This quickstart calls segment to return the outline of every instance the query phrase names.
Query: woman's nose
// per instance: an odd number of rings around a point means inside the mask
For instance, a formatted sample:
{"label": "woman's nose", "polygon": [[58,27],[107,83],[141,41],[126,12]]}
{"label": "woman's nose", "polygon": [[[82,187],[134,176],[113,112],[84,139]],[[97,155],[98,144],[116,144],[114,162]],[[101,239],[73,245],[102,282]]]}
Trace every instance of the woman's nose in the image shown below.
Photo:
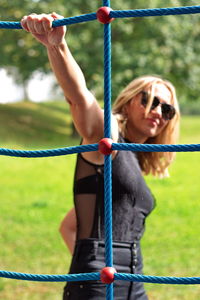
{"label": "woman's nose", "polygon": [[159,105],[152,109],[151,112],[155,115],[156,115],[161,118],[162,118],[162,111],[160,103]]}

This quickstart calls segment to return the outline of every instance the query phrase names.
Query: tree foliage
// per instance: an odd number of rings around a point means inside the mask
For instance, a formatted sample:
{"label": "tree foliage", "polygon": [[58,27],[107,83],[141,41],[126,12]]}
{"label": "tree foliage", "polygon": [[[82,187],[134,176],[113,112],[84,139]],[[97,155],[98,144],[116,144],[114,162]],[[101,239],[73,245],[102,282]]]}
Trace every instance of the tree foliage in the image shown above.
{"label": "tree foliage", "polygon": [[[117,19],[112,22],[112,58],[113,100],[121,89],[133,78],[139,75],[150,74],[157,74],[172,81],[178,89],[178,94],[182,101],[189,100],[197,100],[200,88],[198,83],[200,72],[199,50],[200,46],[199,36],[200,28],[200,15],[165,16],[157,17],[137,18]],[[0,67],[5,67],[11,71],[19,82],[23,83],[30,79],[34,71],[38,70],[45,73],[50,71],[45,49],[31,37],[31,35],[21,30],[0,30],[1,50],[1,54]],[[102,98],[103,92],[103,26],[99,22],[93,21],[82,24],[69,25],[67,37],[68,43],[76,59],[84,71],[89,88],[93,90],[97,95],[97,97]],[[68,17],[87,13],[94,12],[102,5],[102,1],[98,0],[89,1],[75,0],[71,1],[61,0],[36,1],[20,0],[1,0],[1,20],[15,21],[19,21],[22,16],[33,12],[38,13],[55,11],[67,18]],[[168,0],[164,1],[158,0],[125,0],[127,1],[119,0],[115,1],[111,1],[111,5],[114,10],[144,8],[187,6],[192,5],[198,5],[197,1],[175,0]]]}

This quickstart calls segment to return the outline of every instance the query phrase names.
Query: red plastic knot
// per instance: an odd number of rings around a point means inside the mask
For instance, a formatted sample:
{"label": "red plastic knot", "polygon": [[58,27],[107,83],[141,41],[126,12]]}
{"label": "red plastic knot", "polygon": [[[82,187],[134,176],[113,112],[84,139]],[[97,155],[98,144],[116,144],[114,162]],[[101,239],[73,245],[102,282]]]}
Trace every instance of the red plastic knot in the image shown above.
{"label": "red plastic knot", "polygon": [[112,153],[112,146],[113,140],[109,138],[104,138],[100,140],[99,144],[99,148],[98,148],[101,153],[105,155],[108,155]]}
{"label": "red plastic knot", "polygon": [[110,11],[113,10],[109,7],[105,6],[104,7],[100,7],[97,12],[97,18],[99,21],[100,22],[104,24],[107,24],[113,21],[115,19],[110,17]]}
{"label": "red plastic knot", "polygon": [[116,269],[112,267],[105,267],[101,270],[100,274],[100,278],[102,282],[103,283],[107,284],[111,284],[114,280],[114,273],[117,273]]}

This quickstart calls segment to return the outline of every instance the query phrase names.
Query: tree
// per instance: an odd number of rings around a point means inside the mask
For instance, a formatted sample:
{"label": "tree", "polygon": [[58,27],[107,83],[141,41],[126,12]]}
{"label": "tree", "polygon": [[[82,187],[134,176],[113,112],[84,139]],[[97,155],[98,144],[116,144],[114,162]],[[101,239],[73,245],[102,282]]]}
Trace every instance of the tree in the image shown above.
{"label": "tree", "polygon": [[[113,100],[122,88],[133,78],[139,75],[148,74],[158,74],[174,82],[178,90],[178,94],[181,99],[198,99],[199,91],[199,86],[198,81],[200,69],[199,52],[200,43],[198,37],[200,28],[199,15],[184,15],[176,16],[168,16],[141,18],[116,19],[112,24],[112,72]],[[102,99],[103,87],[103,26],[97,22],[69,26],[69,33],[68,42],[76,58],[85,72],[89,86]],[[191,1],[175,0],[167,1],[153,0],[149,1],[143,0],[118,0],[110,3],[114,10],[123,9],[150,8],[161,7],[173,7],[185,5],[196,5],[195,1]],[[69,3],[71,5],[63,7],[63,11],[67,17],[67,12],[74,16],[73,11],[75,7],[78,15],[77,6],[82,14],[98,10],[98,1],[81,1],[77,0]]]}
{"label": "tree", "polygon": [[[27,33],[23,30],[15,30],[3,29],[0,30],[1,50],[1,54],[0,67],[5,68],[13,77],[16,83],[20,85],[24,88],[24,99],[27,99],[28,96],[26,90],[28,81],[29,81],[35,71],[41,71],[42,73],[46,73],[50,70],[45,50],[43,46],[35,42],[31,35]],[[20,0],[14,0],[10,1],[2,0],[1,7],[0,16],[1,20],[10,21],[19,21],[23,15],[31,14],[33,11],[40,13],[43,7],[47,7],[49,1],[46,1],[45,4],[39,4],[38,1]]]}
{"label": "tree", "polygon": [[[200,74],[199,48],[200,48],[199,34],[200,28],[199,19],[199,15],[188,15],[184,16],[171,16],[139,18],[116,19],[112,24],[112,57],[113,99],[126,84],[136,76],[146,74],[158,74],[174,82],[178,89],[178,94],[182,97],[190,99],[198,99],[199,91],[198,79]],[[36,70],[46,73],[50,71],[45,49],[39,43],[35,42],[31,35],[21,30],[0,30],[1,48],[1,54],[0,67],[6,67],[13,75],[16,80],[25,86],[32,75]],[[103,99],[103,25],[96,21],[79,24],[69,26],[67,39],[70,47],[76,59],[84,71],[89,88],[94,91],[99,99]],[[68,17],[87,13],[94,12],[102,5],[102,1],[96,0],[90,1],[74,0],[66,3],[66,0],[50,0],[46,1],[34,0],[1,0],[1,19],[12,21],[19,21],[23,15],[33,12],[39,13],[55,11],[67,18]],[[186,5],[195,5],[196,1],[190,0],[168,0],[164,1],[156,0],[127,0],[125,1],[120,0],[116,1],[111,1],[111,5],[114,10],[144,8],[167,7],[172,7]]]}

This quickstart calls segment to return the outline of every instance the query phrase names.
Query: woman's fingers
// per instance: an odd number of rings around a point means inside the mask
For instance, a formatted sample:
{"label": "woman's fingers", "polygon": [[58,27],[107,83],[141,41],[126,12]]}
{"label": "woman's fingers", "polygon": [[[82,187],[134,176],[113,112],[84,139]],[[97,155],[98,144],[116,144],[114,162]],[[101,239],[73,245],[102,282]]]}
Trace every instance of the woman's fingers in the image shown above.
{"label": "woman's fingers", "polygon": [[52,25],[53,21],[57,19],[63,18],[63,17],[55,13],[51,13],[53,14],[38,14],[40,15],[33,14],[26,16],[23,17],[21,21],[22,26],[26,31],[31,32],[36,39],[44,45],[46,46],[53,45],[59,45],[64,42],[64,38],[66,31],[66,26],[61,26],[53,28]]}
{"label": "woman's fingers", "polygon": [[52,12],[51,15],[54,19],[60,19],[64,18],[64,17],[54,12]]}
{"label": "woman's fingers", "polygon": [[27,22],[26,23],[27,17],[28,16],[24,16],[21,20],[21,24],[24,30],[28,31]]}
{"label": "woman's fingers", "polygon": [[32,14],[28,16],[24,16],[21,21],[22,27],[26,30],[34,34],[44,34],[52,29],[52,22],[54,19],[51,15],[39,14],[41,15]]}
{"label": "woman's fingers", "polygon": [[53,20],[54,20],[52,16],[50,15],[49,15],[42,14],[38,16],[37,20],[35,20],[34,26],[36,31],[37,31],[38,34],[44,34],[42,33],[48,32],[52,30],[52,24]]}
{"label": "woman's fingers", "polygon": [[37,34],[36,30],[35,29],[35,23],[34,25],[35,21],[35,17],[32,16],[34,15],[29,15],[27,18],[27,23],[28,31],[30,31],[32,33]]}
{"label": "woman's fingers", "polygon": [[51,31],[53,30],[52,25],[53,20],[54,20],[52,16],[49,16],[47,20],[45,17],[42,17],[42,20],[41,20],[44,32],[45,31]]}

